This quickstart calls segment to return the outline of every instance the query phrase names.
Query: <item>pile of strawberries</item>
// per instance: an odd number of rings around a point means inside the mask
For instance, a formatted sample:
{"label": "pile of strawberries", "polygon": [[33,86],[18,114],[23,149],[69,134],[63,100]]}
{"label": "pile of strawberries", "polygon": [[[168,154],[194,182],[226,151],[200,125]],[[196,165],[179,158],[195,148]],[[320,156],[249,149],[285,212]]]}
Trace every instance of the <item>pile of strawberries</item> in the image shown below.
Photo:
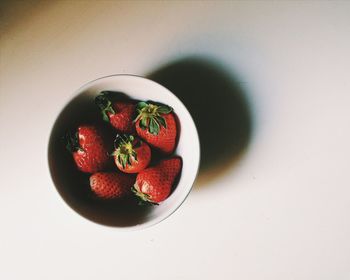
{"label": "pile of strawberries", "polygon": [[73,132],[68,133],[66,147],[71,152],[76,166],[81,172],[90,173],[90,187],[95,196],[101,199],[120,199],[135,195],[144,203],[158,204],[166,199],[172,191],[177,178],[180,174],[182,166],[182,158],[173,155],[176,146],[178,130],[174,112],[171,107],[160,103],[118,99],[118,92],[101,92],[94,100],[101,112],[103,120],[109,122],[114,132],[112,137],[97,125],[81,125]]}

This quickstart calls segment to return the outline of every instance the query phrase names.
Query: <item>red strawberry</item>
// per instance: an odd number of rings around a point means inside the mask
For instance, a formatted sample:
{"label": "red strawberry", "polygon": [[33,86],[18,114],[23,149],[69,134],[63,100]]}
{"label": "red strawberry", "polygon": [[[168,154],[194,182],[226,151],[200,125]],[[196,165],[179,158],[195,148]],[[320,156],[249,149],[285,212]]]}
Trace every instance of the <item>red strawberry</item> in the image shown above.
{"label": "red strawberry", "polygon": [[84,126],[79,126],[75,134],[73,135],[67,133],[67,149],[71,151],[73,155],[74,160],[78,169],[84,172],[91,173],[97,172],[109,166],[110,160],[106,142],[103,140],[103,136],[101,131],[97,127],[90,125],[86,125]]}
{"label": "red strawberry", "polygon": [[135,111],[135,105],[129,101],[115,101],[114,97],[113,92],[103,92],[95,98],[95,102],[99,107],[101,111],[104,120],[108,122],[115,128],[122,133],[130,134],[134,132],[133,119]]}
{"label": "red strawberry", "polygon": [[132,176],[125,174],[113,172],[100,172],[94,174],[90,176],[90,185],[91,189],[98,197],[107,199],[127,197],[131,193],[131,188],[135,180]]}
{"label": "red strawberry", "polygon": [[116,146],[117,146],[115,152],[113,153],[116,165],[122,171],[126,173],[137,173],[147,167],[151,159],[151,150],[148,144],[136,138],[131,135],[118,135],[115,142]]}
{"label": "red strawberry", "polygon": [[174,114],[171,112],[173,111],[171,107],[164,105],[157,105],[152,103],[140,102],[137,105],[137,111],[138,115],[136,119],[136,130],[138,135],[152,146],[157,149],[166,154],[170,154],[175,150],[177,131],[177,127]]}
{"label": "red strawberry", "polygon": [[173,157],[175,158],[165,159],[159,162],[159,164],[153,167],[146,168],[137,175],[136,182],[132,190],[138,196],[144,201],[156,204],[163,201],[170,195],[174,182],[180,171],[182,167],[182,160],[178,157]]}

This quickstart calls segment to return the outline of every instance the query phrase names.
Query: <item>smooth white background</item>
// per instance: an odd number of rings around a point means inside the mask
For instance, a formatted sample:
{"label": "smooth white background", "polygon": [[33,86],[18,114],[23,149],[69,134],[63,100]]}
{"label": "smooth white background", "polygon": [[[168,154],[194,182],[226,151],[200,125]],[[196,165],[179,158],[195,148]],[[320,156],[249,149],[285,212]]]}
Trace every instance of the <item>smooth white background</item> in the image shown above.
{"label": "smooth white background", "polygon": [[[289,279],[350,279],[350,186],[349,167],[350,145],[350,55],[350,3],[333,1],[257,2],[190,2],[46,1],[48,2],[2,3],[0,50],[0,165],[1,175],[0,198],[0,279]],[[250,102],[255,122],[252,139],[246,153],[232,169],[214,180],[197,184],[185,203],[175,214],[160,224],[146,230],[127,233],[94,224],[80,217],[63,202],[51,182],[47,165],[47,143],[51,127],[59,111],[76,89],[86,82],[102,76],[118,73],[145,75],[173,60],[187,55],[200,55],[214,59],[223,64],[244,86]]]}

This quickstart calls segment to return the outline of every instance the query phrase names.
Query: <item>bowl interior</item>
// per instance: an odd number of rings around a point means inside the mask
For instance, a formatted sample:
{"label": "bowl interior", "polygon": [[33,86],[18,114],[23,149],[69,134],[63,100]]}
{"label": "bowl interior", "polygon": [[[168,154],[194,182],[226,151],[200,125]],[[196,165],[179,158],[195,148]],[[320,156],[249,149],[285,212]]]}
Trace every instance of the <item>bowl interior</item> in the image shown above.
{"label": "bowl interior", "polygon": [[[58,192],[70,207],[83,216],[88,219],[101,224],[123,228],[141,228],[156,224],[174,212],[182,203],[190,191],[198,171],[199,163],[199,142],[196,127],[189,113],[180,100],[164,87],[148,79],[136,76],[126,75],[116,75],[98,79],[83,86],[75,93],[73,98],[63,109],[57,118],[51,132],[48,150],[48,159],[51,176]],[[177,116],[180,129],[178,144],[175,154],[181,156],[183,160],[182,172],[176,188],[167,200],[158,206],[150,207],[137,207],[121,202],[102,202],[91,197],[88,185],[89,175],[79,172],[75,167],[70,154],[66,150],[62,139],[67,129],[76,127],[83,123],[92,123],[101,118],[100,113],[94,102],[95,96],[106,90],[121,92],[132,99],[141,100],[150,100],[166,104],[172,107]]]}

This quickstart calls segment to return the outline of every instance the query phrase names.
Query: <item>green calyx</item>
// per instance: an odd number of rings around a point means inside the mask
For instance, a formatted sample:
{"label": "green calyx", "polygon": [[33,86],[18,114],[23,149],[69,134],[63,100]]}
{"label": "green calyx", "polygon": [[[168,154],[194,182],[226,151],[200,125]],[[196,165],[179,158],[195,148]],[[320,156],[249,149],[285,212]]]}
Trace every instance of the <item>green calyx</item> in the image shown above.
{"label": "green calyx", "polygon": [[165,105],[155,104],[148,102],[143,102],[143,101],[138,103],[136,108],[138,115],[135,120],[135,122],[139,121],[139,125],[141,129],[145,130],[147,129],[150,133],[154,135],[158,135],[161,128],[162,127],[166,128],[167,126],[165,119],[162,115],[171,113],[174,110],[170,107]]}
{"label": "green calyx", "polygon": [[135,148],[139,147],[140,145],[140,141],[133,136],[131,135],[120,135],[118,134],[114,142],[115,147],[115,151],[111,154],[116,157],[118,162],[122,165],[123,169],[125,169],[128,164],[132,165],[131,159],[132,159],[137,162],[137,154],[135,150]]}
{"label": "green calyx", "polygon": [[66,148],[68,151],[72,153],[80,150],[84,150],[80,147],[79,140],[78,132],[73,133],[70,131],[68,131],[65,136]]}
{"label": "green calyx", "polygon": [[131,189],[134,194],[139,198],[138,204],[141,206],[149,206],[160,205],[157,203],[152,201],[149,195],[141,192],[137,184],[135,184]]}
{"label": "green calyx", "polygon": [[109,92],[102,92],[96,97],[95,98],[95,104],[100,108],[103,119],[103,120],[108,122],[109,121],[109,117],[108,113],[113,114],[115,114],[116,113],[112,106],[112,99]]}

